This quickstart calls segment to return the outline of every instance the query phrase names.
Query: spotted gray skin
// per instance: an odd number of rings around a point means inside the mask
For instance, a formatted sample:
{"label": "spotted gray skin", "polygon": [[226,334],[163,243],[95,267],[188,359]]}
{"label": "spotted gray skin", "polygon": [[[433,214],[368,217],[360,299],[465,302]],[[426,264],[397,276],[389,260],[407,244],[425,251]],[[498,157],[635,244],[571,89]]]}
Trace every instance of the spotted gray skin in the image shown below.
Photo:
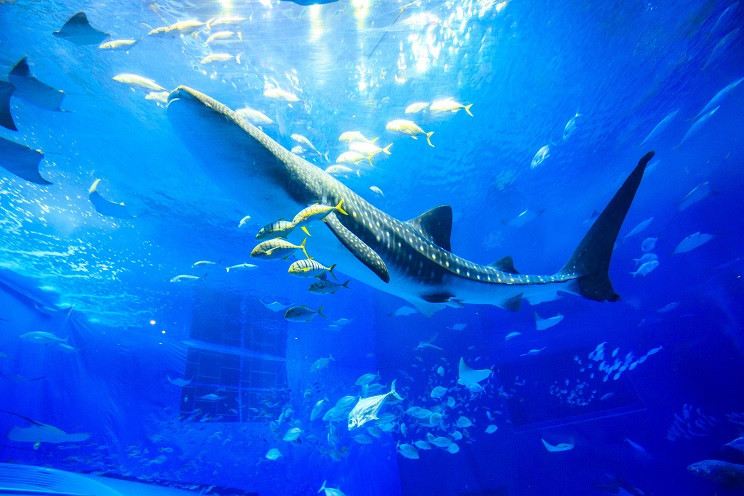
{"label": "spotted gray skin", "polygon": [[608,272],[614,242],[653,152],[644,156],[581,242],[567,264],[557,273],[549,275],[525,275],[517,273],[509,256],[491,265],[480,265],[464,259],[450,252],[452,209],[448,206],[438,207],[410,221],[403,222],[378,209],[321,169],[292,153],[221,103],[190,88],[181,86],[169,95],[168,115],[176,131],[195,157],[223,190],[245,204],[257,220],[269,223],[281,217],[288,218],[309,204],[318,203],[335,206],[343,199],[343,208],[349,215],[330,214],[325,220],[328,231],[319,223],[311,224],[312,237],[307,240],[315,256],[328,264],[337,263],[339,270],[372,286],[405,299],[427,316],[446,305],[460,305],[466,303],[486,303],[516,311],[523,298],[535,303],[556,298],[558,291],[578,293],[598,301],[614,301],[620,298],[613,290]]}

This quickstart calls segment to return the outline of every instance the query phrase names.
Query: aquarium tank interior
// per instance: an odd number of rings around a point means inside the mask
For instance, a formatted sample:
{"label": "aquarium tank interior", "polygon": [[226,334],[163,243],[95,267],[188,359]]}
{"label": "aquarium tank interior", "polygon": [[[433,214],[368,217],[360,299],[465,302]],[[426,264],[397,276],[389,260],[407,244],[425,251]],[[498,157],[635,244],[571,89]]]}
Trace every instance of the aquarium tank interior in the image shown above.
{"label": "aquarium tank interior", "polygon": [[520,0],[0,0],[0,494],[45,496],[312,495],[337,496],[744,495],[744,111],[744,2],[733,0],[544,1]]}

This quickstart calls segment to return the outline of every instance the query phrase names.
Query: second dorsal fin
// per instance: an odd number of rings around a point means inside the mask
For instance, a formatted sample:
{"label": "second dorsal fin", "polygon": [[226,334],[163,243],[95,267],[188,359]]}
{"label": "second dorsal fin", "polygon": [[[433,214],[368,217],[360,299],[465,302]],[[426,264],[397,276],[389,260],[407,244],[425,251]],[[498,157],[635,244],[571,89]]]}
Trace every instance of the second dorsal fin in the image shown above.
{"label": "second dorsal fin", "polygon": [[428,239],[447,251],[451,251],[451,244],[450,240],[452,227],[452,208],[448,205],[444,205],[432,209],[411,220],[406,223],[413,227]]}
{"label": "second dorsal fin", "polygon": [[512,257],[510,256],[506,256],[494,262],[489,265],[503,272],[514,274],[519,274],[519,272],[515,269]]}

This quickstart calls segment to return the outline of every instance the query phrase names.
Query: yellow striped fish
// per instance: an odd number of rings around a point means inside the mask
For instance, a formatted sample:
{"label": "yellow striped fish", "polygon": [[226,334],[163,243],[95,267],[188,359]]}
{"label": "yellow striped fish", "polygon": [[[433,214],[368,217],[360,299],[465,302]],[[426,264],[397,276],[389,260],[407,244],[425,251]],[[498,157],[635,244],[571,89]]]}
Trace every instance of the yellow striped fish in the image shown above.
{"label": "yellow striped fish", "polygon": [[332,212],[338,212],[344,215],[348,215],[346,211],[342,208],[343,202],[342,198],[335,207],[321,204],[313,204],[300,211],[294,218],[292,222],[296,228],[300,226],[307,235],[311,235],[305,226],[315,220],[322,220]]}
{"label": "yellow striped fish", "polygon": [[260,243],[251,251],[251,257],[267,259],[285,259],[285,260],[297,250],[301,249],[305,255],[306,258],[310,258],[305,248],[306,242],[306,238],[300,245],[296,245],[282,238],[274,238]]}
{"label": "yellow striped fish", "polygon": [[288,273],[300,277],[313,277],[318,278],[324,276],[326,272],[330,273],[336,280],[336,277],[333,271],[336,266],[336,264],[327,267],[317,261],[310,259],[305,259],[303,260],[298,260],[292,263],[288,269]]}

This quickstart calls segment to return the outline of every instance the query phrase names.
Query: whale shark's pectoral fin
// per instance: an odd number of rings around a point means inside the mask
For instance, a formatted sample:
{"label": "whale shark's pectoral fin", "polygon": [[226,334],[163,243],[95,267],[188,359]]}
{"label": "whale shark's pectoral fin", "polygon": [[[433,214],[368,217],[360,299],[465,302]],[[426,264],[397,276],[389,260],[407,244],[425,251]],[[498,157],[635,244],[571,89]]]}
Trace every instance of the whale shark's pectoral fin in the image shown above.
{"label": "whale shark's pectoral fin", "polygon": [[451,244],[450,240],[452,227],[452,208],[448,205],[444,205],[432,209],[417,217],[405,222],[419,232],[425,237],[440,247],[451,252]]}
{"label": "whale shark's pectoral fin", "polygon": [[361,262],[376,274],[380,279],[386,283],[390,283],[390,276],[386,265],[378,254],[358,237],[344,226],[338,219],[335,213],[332,213],[325,218],[325,222],[331,231],[348,250]]}

